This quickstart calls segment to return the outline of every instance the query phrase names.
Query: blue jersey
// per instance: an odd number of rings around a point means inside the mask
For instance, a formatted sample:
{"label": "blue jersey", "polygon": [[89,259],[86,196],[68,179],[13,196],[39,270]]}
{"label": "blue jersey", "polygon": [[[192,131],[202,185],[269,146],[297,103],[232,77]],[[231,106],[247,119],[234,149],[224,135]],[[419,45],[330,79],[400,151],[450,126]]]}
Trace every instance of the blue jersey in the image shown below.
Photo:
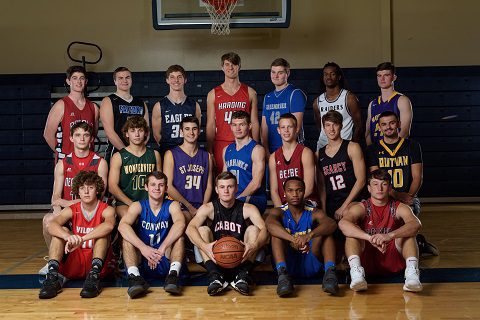
{"label": "blue jersey", "polygon": [[192,157],[185,153],[180,146],[178,146],[171,149],[174,162],[174,169],[172,182],[174,186],[182,196],[196,208],[199,208],[203,203],[203,198],[207,188],[209,167],[208,168],[209,160],[208,152],[202,149],[198,149],[197,153]]}
{"label": "blue jersey", "polygon": [[[279,91],[273,91],[265,95],[263,103],[263,107],[262,116],[265,117],[268,129],[269,152],[272,153],[280,147],[282,146],[282,141],[277,129],[280,116],[286,113],[304,112],[306,104],[306,96],[304,92],[291,84],[288,84],[285,88]],[[303,134],[303,128],[301,128],[298,138],[298,143],[303,143],[304,139]]]}
{"label": "blue jersey", "polygon": [[151,210],[148,199],[142,200],[140,202],[142,210],[137,222],[137,235],[144,243],[155,249],[159,248],[161,244],[167,236],[173,223],[169,210],[170,205],[174,201],[165,198],[158,214],[156,216]]}
{"label": "blue jersey", "polygon": [[400,112],[398,106],[398,101],[402,94],[394,91],[393,95],[386,101],[382,101],[381,96],[378,97],[371,102],[371,106],[370,110],[371,114],[371,118],[369,126],[370,126],[370,135],[373,145],[383,139],[383,134],[380,129],[378,121],[380,114],[386,111],[391,111],[397,114],[400,119]]}
{"label": "blue jersey", "polygon": [[306,235],[307,233],[311,232],[314,227],[313,222],[312,215],[314,208],[305,206],[299,221],[298,220],[298,224],[293,217],[289,209],[288,210],[288,205],[285,205],[280,208],[284,211],[283,216],[282,223],[286,231],[290,234],[294,236]]}

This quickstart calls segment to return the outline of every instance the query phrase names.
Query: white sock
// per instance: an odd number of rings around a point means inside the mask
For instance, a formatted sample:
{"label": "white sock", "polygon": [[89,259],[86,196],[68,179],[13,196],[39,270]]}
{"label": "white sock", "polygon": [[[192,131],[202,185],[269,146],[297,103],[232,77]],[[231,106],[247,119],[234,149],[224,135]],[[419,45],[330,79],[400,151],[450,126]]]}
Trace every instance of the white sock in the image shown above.
{"label": "white sock", "polygon": [[415,267],[413,268],[418,269],[418,258],[414,257],[408,257],[406,260],[406,265],[407,269],[409,267]]}
{"label": "white sock", "polygon": [[348,257],[348,261],[350,268],[357,267],[361,267],[361,261],[359,256],[357,255],[352,255]]}
{"label": "white sock", "polygon": [[181,263],[179,262],[175,261],[171,263],[169,273],[172,271],[176,271],[178,276],[179,273],[180,275]]}
{"label": "white sock", "polygon": [[127,272],[128,274],[132,274],[136,276],[140,276],[140,274],[139,270],[137,266],[130,266],[132,267],[128,267]]}

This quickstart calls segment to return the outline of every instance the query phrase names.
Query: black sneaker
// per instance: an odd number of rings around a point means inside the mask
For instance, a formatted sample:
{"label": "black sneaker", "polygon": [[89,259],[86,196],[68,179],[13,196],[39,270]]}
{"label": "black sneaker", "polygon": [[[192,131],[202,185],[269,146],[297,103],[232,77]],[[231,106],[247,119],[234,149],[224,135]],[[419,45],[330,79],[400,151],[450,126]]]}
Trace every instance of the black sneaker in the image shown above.
{"label": "black sneaker", "polygon": [[329,293],[335,296],[338,292],[339,287],[338,286],[338,280],[336,275],[336,271],[335,267],[330,267],[325,271],[323,279],[322,286],[323,291]]}
{"label": "black sneaker", "polygon": [[49,272],[50,273],[47,273],[45,281],[43,283],[39,293],[39,298],[42,299],[50,299],[55,297],[59,293],[62,291],[62,283],[58,276],[58,274]]}
{"label": "black sneaker", "polygon": [[285,267],[281,267],[279,271],[278,280],[277,291],[277,295],[281,297],[284,297],[290,295],[294,292],[294,286],[290,277],[287,272]]}
{"label": "black sneaker", "polygon": [[433,244],[428,242],[424,236],[420,234],[417,234],[416,239],[419,249],[419,254],[422,255],[429,255],[438,256],[439,254],[439,249]]}
{"label": "black sneaker", "polygon": [[208,286],[207,291],[210,296],[212,296],[216,295],[224,290],[228,285],[228,283],[224,281],[223,277],[220,273],[216,272],[211,272],[209,276],[209,282],[210,282]]}
{"label": "black sneaker", "polygon": [[132,274],[129,274],[128,279],[128,283],[129,287],[127,291],[128,294],[132,299],[137,297],[146,293],[150,286],[144,279],[142,276],[136,276]]}
{"label": "black sneaker", "polygon": [[249,279],[248,272],[244,271],[240,271],[237,275],[234,281],[231,282],[231,286],[237,291],[244,295],[249,295],[250,291],[249,281],[250,282],[252,281]]}
{"label": "black sneaker", "polygon": [[164,289],[167,292],[173,294],[180,294],[180,288],[178,284],[178,278],[177,271],[173,270],[167,276],[165,280]]}
{"label": "black sneaker", "polygon": [[82,289],[79,295],[83,298],[92,298],[96,297],[100,294],[101,290],[100,285],[100,278],[99,273],[95,272],[90,272],[87,277],[85,281]]}

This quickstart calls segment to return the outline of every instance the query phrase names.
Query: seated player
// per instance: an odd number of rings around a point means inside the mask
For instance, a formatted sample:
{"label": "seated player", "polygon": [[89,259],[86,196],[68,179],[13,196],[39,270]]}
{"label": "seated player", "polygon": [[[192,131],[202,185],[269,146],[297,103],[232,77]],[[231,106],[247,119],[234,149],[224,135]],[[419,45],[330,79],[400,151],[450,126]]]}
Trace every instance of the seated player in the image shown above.
{"label": "seated player", "polygon": [[[113,257],[110,245],[110,234],[115,224],[115,213],[113,208],[99,200],[105,188],[102,178],[93,171],[82,171],[73,179],[72,192],[79,195],[80,201],[62,210],[48,225],[48,231],[52,238],[50,242],[48,268],[48,272],[39,293],[39,299],[49,299],[55,297],[62,289],[62,275],[69,279],[86,279],[80,294],[82,298],[92,298],[98,296],[101,290],[99,283],[100,279],[110,274],[114,271]],[[71,231],[64,227],[68,222],[71,222]]]}
{"label": "seated player", "polygon": [[[237,268],[228,269],[235,277],[231,284],[234,289],[245,295],[250,294],[249,277],[257,252],[266,242],[268,235],[267,230],[258,210],[255,206],[235,199],[237,188],[237,179],[231,172],[223,172],[216,177],[215,184],[215,189],[218,194],[218,198],[200,207],[187,228],[186,233],[190,240],[200,251],[204,265],[208,272],[210,284],[207,289],[208,294],[213,296],[223,291],[228,285],[224,277],[227,271],[216,264],[212,249],[215,242],[223,236],[231,236],[245,243],[245,250],[242,263]],[[212,223],[208,226],[204,225],[208,218]]]}
{"label": "seated player", "polygon": [[199,119],[193,116],[189,116],[183,118],[180,124],[180,131],[183,138],[183,143],[167,151],[164,156],[163,171],[168,178],[168,192],[169,196],[180,203],[182,210],[185,215],[187,224],[192,219],[201,205],[209,201],[213,190],[212,156],[198,146],[198,139],[200,134]]}
{"label": "seated player", "polygon": [[321,210],[314,208],[305,205],[304,197],[305,193],[305,183],[301,178],[293,176],[288,178],[283,185],[287,204],[280,208],[274,208],[267,217],[266,222],[268,230],[272,236],[271,241],[273,257],[275,261],[278,274],[277,294],[282,297],[293,293],[294,287],[289,275],[296,277],[314,277],[320,272],[322,255],[325,263],[322,287],[324,291],[333,294],[338,293],[338,282],[335,272],[335,248],[332,234],[336,228],[336,223]]}
{"label": "seated player", "polygon": [[234,111],[232,115],[230,126],[235,139],[234,143],[228,145],[223,151],[223,155],[224,171],[232,172],[236,176],[238,183],[238,189],[236,194],[236,198],[246,203],[250,203],[256,206],[262,215],[265,211],[267,206],[267,198],[263,181],[265,169],[265,150],[261,145],[251,138],[250,134],[251,128],[250,115],[244,111]]}
{"label": "seated player", "polygon": [[389,195],[391,188],[391,177],[386,169],[377,169],[369,174],[368,181],[368,191],[372,194],[370,198],[352,206],[347,213],[339,223],[339,227],[346,237],[345,250],[350,267],[351,282],[350,288],[355,291],[367,290],[365,275],[386,275],[400,272],[404,269],[405,279],[403,290],[417,292],[422,290],[422,285],[419,278],[418,259],[418,249],[415,237],[421,227],[421,223],[413,213],[410,207],[393,199]]}
{"label": "seated player", "polygon": [[155,171],[147,175],[145,182],[145,189],[148,194],[148,198],[131,204],[126,214],[121,220],[118,228],[123,238],[123,257],[128,273],[128,294],[132,299],[144,295],[150,286],[140,274],[150,278],[166,276],[164,291],[174,294],[180,294],[180,288],[177,282],[184,256],[184,240],[182,236],[185,229],[185,219],[181,211],[179,203],[165,197],[167,189],[168,179],[162,172]]}

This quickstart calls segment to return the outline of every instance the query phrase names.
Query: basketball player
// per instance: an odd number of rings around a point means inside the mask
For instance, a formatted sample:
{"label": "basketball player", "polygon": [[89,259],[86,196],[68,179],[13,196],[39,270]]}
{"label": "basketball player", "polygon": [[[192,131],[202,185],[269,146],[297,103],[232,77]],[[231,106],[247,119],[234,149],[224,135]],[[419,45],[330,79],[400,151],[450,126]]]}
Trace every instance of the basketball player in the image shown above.
{"label": "basketball player", "polygon": [[127,292],[132,299],[144,295],[150,286],[141,275],[140,270],[146,277],[155,277],[167,275],[164,288],[167,293],[180,294],[180,288],[177,282],[184,256],[184,241],[182,236],[185,229],[185,220],[178,202],[168,199],[166,195],[168,179],[162,172],[155,171],[148,174],[145,180],[145,189],[148,194],[148,198],[134,203],[129,206],[127,214],[120,220],[119,230],[123,238],[123,257],[127,268],[129,288]]}
{"label": "basketball player", "polygon": [[298,126],[296,117],[290,113],[285,113],[279,118],[277,131],[281,137],[282,145],[271,154],[269,158],[269,176],[271,197],[274,207],[279,207],[285,203],[286,199],[283,185],[289,177],[297,176],[303,180],[305,184],[305,197],[308,201],[309,205],[316,207],[318,203],[317,189],[315,185],[315,161],[313,152],[307,147],[297,142],[297,138]]}
{"label": "basketball player", "polygon": [[180,124],[180,130],[183,137],[183,143],[179,146],[173,148],[165,153],[163,165],[163,171],[168,178],[168,193],[171,198],[179,202],[186,219],[186,224],[194,217],[199,207],[210,200],[213,188],[213,175],[212,171],[213,163],[212,156],[203,149],[199,149],[198,140],[200,133],[200,124],[198,119],[194,116],[188,116],[183,118]]}
{"label": "basketball player", "polygon": [[258,120],[257,103],[257,95],[254,89],[240,82],[239,77],[239,73],[241,65],[241,60],[239,55],[233,52],[225,53],[221,58],[222,67],[225,77],[224,82],[210,91],[207,96],[207,120],[206,129],[207,151],[214,155],[214,163],[217,175],[223,170],[223,162],[222,153],[224,148],[235,141],[229,126],[233,111],[242,110],[250,114],[252,126],[252,136],[254,140],[259,141],[260,131]]}
{"label": "basketball player", "polygon": [[[104,191],[105,186],[102,178],[92,171],[82,171],[73,179],[72,192],[80,196],[80,201],[62,210],[48,225],[48,231],[52,238],[49,250],[48,272],[39,293],[39,299],[49,299],[55,297],[62,289],[62,275],[69,279],[86,279],[80,294],[82,298],[92,298],[98,296],[101,290],[99,283],[100,279],[112,273],[114,269],[111,263],[112,259],[112,254],[110,246],[110,234],[115,224],[115,213],[113,208],[99,200]],[[72,227],[71,231],[64,227],[70,220]]]}
{"label": "basketball player", "polygon": [[97,105],[86,98],[84,94],[87,82],[87,75],[85,69],[81,66],[72,66],[67,69],[67,75],[66,82],[69,86],[70,90],[69,94],[55,103],[52,107],[48,115],[43,135],[48,145],[56,153],[56,161],[62,159],[73,151],[73,145],[68,136],[70,129],[75,123],[83,121],[88,123],[93,129],[93,137],[91,142],[90,149],[93,150],[94,144],[94,139],[98,130],[98,125],[99,113]]}
{"label": "basketball player", "polygon": [[233,111],[230,125],[232,133],[235,138],[235,142],[227,146],[223,151],[224,166],[223,170],[233,173],[236,177],[238,182],[238,189],[236,194],[236,198],[244,202],[254,204],[262,215],[265,211],[267,206],[267,198],[263,181],[265,169],[265,150],[261,145],[251,138],[250,133],[252,126],[250,119],[250,115],[244,111]]}
{"label": "basketball player", "polygon": [[183,117],[194,116],[201,122],[201,110],[199,104],[192,98],[185,95],[184,88],[187,81],[185,69],[179,65],[171,65],[166,72],[166,81],[169,86],[169,94],[154,105],[152,113],[152,125],[153,135],[159,147],[160,154],[163,157],[166,151],[174,147],[183,143],[182,134],[180,128],[180,123]]}
{"label": "basketball player", "polygon": [[389,194],[391,187],[391,177],[386,169],[377,169],[369,174],[368,181],[368,190],[371,195],[370,198],[352,206],[347,213],[339,223],[339,227],[346,237],[345,250],[350,267],[351,282],[350,288],[355,291],[367,290],[367,283],[364,275],[377,275],[384,276],[404,271],[405,279],[403,290],[417,292],[422,290],[422,285],[419,278],[418,259],[418,249],[415,237],[421,227],[421,223],[408,206],[391,198]]}
{"label": "basketball player", "polygon": [[377,82],[382,94],[377,98],[371,101],[368,107],[366,126],[366,132],[365,134],[367,146],[376,143],[382,139],[382,133],[378,123],[378,119],[380,114],[386,111],[391,111],[395,113],[401,121],[401,125],[399,135],[404,138],[409,138],[413,116],[412,106],[408,97],[394,90],[394,82],[397,78],[395,71],[395,66],[389,62],[385,62],[378,65],[376,69]]}
{"label": "basketball player", "polygon": [[293,294],[294,288],[289,276],[302,277],[313,277],[318,274],[322,265],[321,260],[323,255],[324,264],[323,291],[336,295],[338,291],[338,282],[335,271],[335,246],[332,235],[336,228],[336,223],[321,210],[305,205],[304,197],[305,193],[305,184],[302,179],[296,176],[288,177],[283,186],[286,198],[286,205],[279,208],[274,208],[266,219],[266,224],[271,236],[272,252],[278,274],[277,294],[281,297]]}
{"label": "basketball player", "polygon": [[334,62],[328,62],[323,69],[323,79],[322,83],[325,87],[325,92],[318,96],[314,101],[313,107],[316,126],[319,130],[320,134],[317,145],[317,150],[325,146],[328,142],[327,136],[323,130],[321,118],[329,111],[332,110],[338,111],[343,116],[343,124],[341,134],[341,138],[345,140],[351,140],[359,143],[362,136],[362,125],[360,108],[357,97],[350,91],[346,89],[346,81],[342,70],[339,65]]}
{"label": "basketball player", "polygon": [[290,74],[290,64],[284,58],[276,58],[271,65],[271,80],[275,87],[275,90],[265,95],[263,105],[261,129],[262,137],[262,143],[266,151],[268,156],[282,146],[282,140],[277,129],[280,116],[286,113],[292,113],[295,117],[298,123],[297,130],[297,138],[299,143],[303,143],[304,139],[303,130],[303,119],[306,102],[306,96],[303,91],[288,83],[288,78]]}
{"label": "basketball player", "polygon": [[[230,269],[235,275],[231,285],[234,289],[245,295],[250,294],[249,275],[253,266],[253,262],[259,249],[266,243],[268,235],[264,222],[257,208],[250,204],[242,202],[235,198],[237,187],[236,177],[230,172],[223,172],[215,179],[215,189],[218,194],[218,198],[200,207],[197,213],[188,226],[186,232],[191,241],[200,251],[205,266],[209,274],[210,283],[207,289],[209,295],[216,295],[223,291],[228,285],[224,277],[227,270],[216,265],[212,250],[214,243],[223,236],[232,236],[245,243],[245,250],[242,263],[236,268]],[[208,218],[212,223],[208,226],[204,225]]]}
{"label": "basketball player", "polygon": [[126,120],[133,115],[142,116],[149,124],[149,118],[148,109],[145,103],[139,98],[132,96],[130,92],[132,85],[132,75],[129,69],[125,67],[117,67],[113,73],[113,79],[116,86],[116,92],[104,98],[101,103],[100,108],[100,117],[107,139],[107,148],[105,152],[105,158],[109,163],[113,154],[127,146],[124,135],[122,132],[122,128]]}
{"label": "basketball player", "polygon": [[161,169],[161,160],[158,152],[147,147],[146,142],[149,135],[149,128],[145,119],[140,116],[132,116],[126,120],[122,130],[127,142],[127,147],[114,154],[111,160],[108,184],[110,193],[116,198],[116,213],[121,218],[126,214],[128,207],[135,201],[139,201],[147,198],[147,193],[144,188],[145,178],[150,172]]}

